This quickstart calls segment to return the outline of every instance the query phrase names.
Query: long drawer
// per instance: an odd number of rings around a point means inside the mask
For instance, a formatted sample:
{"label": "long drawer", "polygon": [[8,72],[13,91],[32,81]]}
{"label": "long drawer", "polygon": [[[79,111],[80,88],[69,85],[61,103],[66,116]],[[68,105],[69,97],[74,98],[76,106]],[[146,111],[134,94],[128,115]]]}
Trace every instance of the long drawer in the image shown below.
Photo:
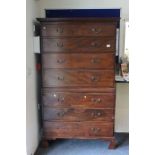
{"label": "long drawer", "polygon": [[75,69],[80,68],[87,68],[87,69],[91,68],[96,69],[96,68],[105,69],[114,69],[114,53],[103,53],[95,54],[91,53],[87,54],[81,53],[73,53],[69,54],[63,53],[59,54],[53,53],[51,54],[47,53],[42,55],[42,67],[45,68],[71,68]]}
{"label": "long drawer", "polygon": [[116,32],[115,24],[111,23],[95,23],[89,22],[82,24],[84,23],[71,23],[65,24],[58,22],[60,23],[54,23],[54,22],[51,24],[43,24],[41,28],[41,35],[45,37],[50,36],[73,36],[77,37],[82,36],[103,36],[101,37],[108,36],[115,36]]}
{"label": "long drawer", "polygon": [[44,137],[51,138],[96,138],[109,137],[113,136],[113,130],[114,126],[112,122],[76,122],[52,122],[44,121]]}
{"label": "long drawer", "polygon": [[115,80],[114,77],[114,70],[72,70],[54,69],[46,69],[42,71],[43,79],[43,87],[75,87],[73,86],[80,87],[84,87],[88,86],[92,87],[114,87]]}
{"label": "long drawer", "polygon": [[104,52],[115,51],[115,39],[112,37],[105,38],[99,37],[91,37],[85,38],[81,37],[83,38],[44,38],[40,39],[42,40],[41,48],[42,46],[42,52],[99,52],[103,53]]}
{"label": "long drawer", "polygon": [[45,121],[53,121],[51,120],[60,121],[113,121],[114,117],[114,109],[96,109],[78,108],[58,108],[44,107],[43,110],[43,116]]}
{"label": "long drawer", "polygon": [[63,91],[61,93],[61,89],[60,91],[50,90],[43,89],[42,95],[42,99],[44,106],[53,107],[78,107],[83,108],[87,107],[92,108],[114,108],[115,104],[115,97],[114,93],[110,92],[111,93],[97,93],[79,92],[66,92],[69,90]]}

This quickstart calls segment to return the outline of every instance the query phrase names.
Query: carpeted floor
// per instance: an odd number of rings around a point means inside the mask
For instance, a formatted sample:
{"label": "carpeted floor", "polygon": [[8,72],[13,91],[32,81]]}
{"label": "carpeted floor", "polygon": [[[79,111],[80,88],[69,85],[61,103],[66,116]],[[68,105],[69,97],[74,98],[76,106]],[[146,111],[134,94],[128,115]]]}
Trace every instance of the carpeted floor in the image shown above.
{"label": "carpeted floor", "polygon": [[62,140],[58,140],[50,142],[49,148],[45,149],[41,148],[39,152],[39,155],[128,155],[129,153],[129,138],[128,134],[116,134],[116,137],[118,142],[118,146],[117,148],[113,150],[109,150],[108,147],[109,142],[104,141],[100,140]]}

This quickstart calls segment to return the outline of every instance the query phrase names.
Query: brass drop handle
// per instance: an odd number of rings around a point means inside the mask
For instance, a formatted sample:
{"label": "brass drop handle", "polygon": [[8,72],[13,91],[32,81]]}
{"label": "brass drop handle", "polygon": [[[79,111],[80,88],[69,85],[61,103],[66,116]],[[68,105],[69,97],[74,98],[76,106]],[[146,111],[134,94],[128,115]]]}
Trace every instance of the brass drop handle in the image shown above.
{"label": "brass drop handle", "polygon": [[95,101],[98,103],[102,102],[101,101],[101,99],[99,98]]}
{"label": "brass drop handle", "polygon": [[65,110],[57,113],[57,115],[61,117],[65,115],[69,110],[70,109],[65,109]]}
{"label": "brass drop handle", "polygon": [[97,58],[92,58],[91,62],[94,63],[100,63],[101,60]]}
{"label": "brass drop handle", "polygon": [[58,28],[55,30],[59,33],[63,33],[63,28]]}
{"label": "brass drop handle", "polygon": [[96,28],[92,28],[91,30],[96,33],[100,33],[98,32],[102,31]]}
{"label": "brass drop handle", "polygon": [[96,42],[92,42],[91,45],[93,47],[97,47],[97,43]]}
{"label": "brass drop handle", "polygon": [[91,131],[96,134],[97,133],[102,129],[98,128],[91,128]]}
{"label": "brass drop handle", "polygon": [[92,98],[91,101],[95,103],[101,103],[101,99],[99,97],[98,99]]}
{"label": "brass drop handle", "polygon": [[91,131],[95,131],[96,129],[95,128],[91,128]]}
{"label": "brass drop handle", "polygon": [[96,77],[94,76],[92,76],[91,79],[91,81],[98,81]]}
{"label": "brass drop handle", "polygon": [[93,117],[97,117],[102,115],[102,113],[100,112],[92,112],[91,115]]}
{"label": "brass drop handle", "polygon": [[91,115],[93,118],[95,116],[95,112],[92,112]]}
{"label": "brass drop handle", "polygon": [[59,77],[58,75],[58,80],[63,81],[64,79],[64,77]]}
{"label": "brass drop handle", "polygon": [[60,117],[64,116],[65,114],[65,112],[63,110],[61,113],[60,111],[57,115]]}
{"label": "brass drop handle", "polygon": [[63,59],[59,59],[58,58],[57,63],[61,64],[65,62],[65,60]]}
{"label": "brass drop handle", "polygon": [[101,112],[99,112],[98,111],[97,116],[101,116]]}
{"label": "brass drop handle", "polygon": [[58,100],[58,102],[64,102],[64,97],[59,97]]}
{"label": "brass drop handle", "polygon": [[61,42],[59,43],[57,43],[57,47],[63,47],[63,43]]}

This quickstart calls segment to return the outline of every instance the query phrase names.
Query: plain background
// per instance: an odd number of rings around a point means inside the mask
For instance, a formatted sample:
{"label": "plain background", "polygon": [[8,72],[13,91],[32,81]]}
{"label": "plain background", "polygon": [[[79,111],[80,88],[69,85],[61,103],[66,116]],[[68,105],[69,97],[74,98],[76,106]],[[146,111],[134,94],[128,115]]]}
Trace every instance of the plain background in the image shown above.
{"label": "plain background", "polygon": [[[1,1],[0,10],[1,23],[0,26],[0,64],[0,88],[1,92],[0,99],[0,140],[1,144],[0,150],[0,154],[7,155],[26,155],[26,1],[15,0],[13,1]],[[154,144],[155,134],[155,84],[154,80],[155,78],[155,25],[154,17],[155,11],[153,0],[143,1],[130,1],[129,13],[130,25],[130,86],[129,90],[130,120],[130,155],[150,155],[155,154]]]}

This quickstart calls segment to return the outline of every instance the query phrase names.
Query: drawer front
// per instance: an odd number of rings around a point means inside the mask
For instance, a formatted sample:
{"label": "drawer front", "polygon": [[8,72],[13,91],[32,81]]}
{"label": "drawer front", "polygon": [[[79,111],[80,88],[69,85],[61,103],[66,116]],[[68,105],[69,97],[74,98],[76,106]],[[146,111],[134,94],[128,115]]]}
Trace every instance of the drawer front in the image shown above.
{"label": "drawer front", "polygon": [[106,122],[108,123],[102,122],[66,122],[49,122],[45,121],[44,124],[44,137],[51,138],[90,138],[96,138],[109,137],[113,136],[113,130],[114,126],[112,122]]}
{"label": "drawer front", "polygon": [[115,83],[114,74],[114,70],[68,70],[58,69],[60,70],[54,69],[44,69],[42,75],[43,73],[43,87],[75,87],[73,86],[80,87],[90,86],[96,87],[94,86],[103,87],[114,87],[114,81]]}
{"label": "drawer front", "polygon": [[56,108],[45,107],[44,106],[43,115],[45,121],[53,121],[51,120],[58,121],[113,121],[114,117],[114,109],[91,109],[73,108]]}
{"label": "drawer front", "polygon": [[86,107],[91,108],[114,108],[115,98],[115,97],[114,93],[90,93],[82,92],[84,93],[72,92],[62,92],[48,91],[44,91],[43,89],[42,97],[43,103],[45,106],[52,107],[78,107],[82,108]]}
{"label": "drawer front", "polygon": [[43,38],[42,41],[42,51],[45,52],[100,52],[115,51],[115,39],[113,38],[103,38],[96,37],[92,38]]}
{"label": "drawer front", "polygon": [[76,37],[83,36],[115,36],[116,32],[116,28],[115,24],[107,23],[88,23],[82,24],[84,23],[78,24],[73,24],[75,23],[67,24],[56,23],[54,24],[46,24],[42,25],[41,30],[41,35],[45,37],[52,36],[78,36]]}
{"label": "drawer front", "polygon": [[47,53],[42,55],[42,63],[43,68],[74,68],[72,69],[81,68],[92,68],[97,69],[95,68],[106,69],[114,69],[114,53],[107,53],[91,54],[93,53],[87,54],[82,53],[76,54],[78,53],[65,54],[67,53],[55,54],[56,53],[50,54]]}

